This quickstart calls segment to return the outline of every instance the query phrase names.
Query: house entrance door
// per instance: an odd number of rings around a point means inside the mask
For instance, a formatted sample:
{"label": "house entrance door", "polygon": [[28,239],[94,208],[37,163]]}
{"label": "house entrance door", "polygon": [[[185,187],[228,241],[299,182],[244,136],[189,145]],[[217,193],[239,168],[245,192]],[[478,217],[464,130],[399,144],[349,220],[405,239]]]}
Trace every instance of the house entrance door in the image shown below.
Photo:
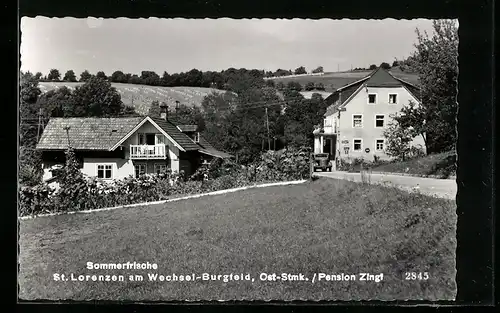
{"label": "house entrance door", "polygon": [[331,158],[335,155],[333,155],[333,145],[334,147],[333,141],[331,137],[325,137],[323,143],[323,153],[328,153],[329,155],[329,159],[333,159]]}

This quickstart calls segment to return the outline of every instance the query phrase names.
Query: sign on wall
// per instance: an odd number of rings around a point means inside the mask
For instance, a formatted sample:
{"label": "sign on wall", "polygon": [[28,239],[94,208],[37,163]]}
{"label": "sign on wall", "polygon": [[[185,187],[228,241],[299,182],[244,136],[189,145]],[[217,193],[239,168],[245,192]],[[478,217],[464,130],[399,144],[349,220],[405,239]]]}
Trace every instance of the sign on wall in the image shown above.
{"label": "sign on wall", "polygon": [[340,142],[344,145],[349,145],[349,140],[345,139]]}

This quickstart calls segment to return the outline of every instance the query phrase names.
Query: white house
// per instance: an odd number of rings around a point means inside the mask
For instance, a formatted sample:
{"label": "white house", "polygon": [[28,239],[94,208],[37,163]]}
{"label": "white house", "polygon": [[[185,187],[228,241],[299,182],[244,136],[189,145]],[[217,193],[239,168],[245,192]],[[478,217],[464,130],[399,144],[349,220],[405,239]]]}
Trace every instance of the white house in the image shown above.
{"label": "white house", "polygon": [[65,162],[65,151],[69,145],[74,149],[76,155],[80,162],[82,172],[91,177],[96,177],[104,180],[124,178],[130,176],[138,176],[142,174],[159,173],[169,170],[178,172],[182,170],[188,175],[194,173],[199,165],[215,157],[230,159],[231,155],[217,150],[199,133],[196,125],[174,125],[167,117],[167,113],[162,113],[161,119],[148,116],[140,117],[92,118],[51,118],[45,128],[37,147],[42,153],[44,180],[52,178],[51,169]]}
{"label": "white house", "polygon": [[[314,146],[314,153],[329,153],[332,160],[342,159],[347,161],[357,158],[373,161],[376,156],[383,160],[391,159],[385,152],[386,145],[383,133],[391,119],[390,115],[399,112],[404,105],[408,105],[410,100],[419,105],[419,87],[395,77],[385,70],[378,68],[366,77],[338,89],[325,100],[329,105],[325,114],[323,125],[313,131],[315,137]],[[425,150],[425,142],[421,136],[415,138],[411,144]]]}

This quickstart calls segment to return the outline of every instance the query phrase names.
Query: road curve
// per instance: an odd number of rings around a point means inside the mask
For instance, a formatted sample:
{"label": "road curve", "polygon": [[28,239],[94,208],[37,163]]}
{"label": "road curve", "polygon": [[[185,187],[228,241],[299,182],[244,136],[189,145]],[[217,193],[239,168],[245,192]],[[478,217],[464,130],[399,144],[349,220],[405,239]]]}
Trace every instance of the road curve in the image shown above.
{"label": "road curve", "polygon": [[[377,184],[387,185],[399,188],[411,192],[417,191],[424,194],[436,197],[456,200],[457,186],[456,180],[452,179],[441,179],[406,176],[373,173],[372,173],[370,175],[370,183]],[[342,172],[338,172],[316,172],[315,175],[337,179],[343,179],[357,182],[361,182],[361,173],[354,173]]]}

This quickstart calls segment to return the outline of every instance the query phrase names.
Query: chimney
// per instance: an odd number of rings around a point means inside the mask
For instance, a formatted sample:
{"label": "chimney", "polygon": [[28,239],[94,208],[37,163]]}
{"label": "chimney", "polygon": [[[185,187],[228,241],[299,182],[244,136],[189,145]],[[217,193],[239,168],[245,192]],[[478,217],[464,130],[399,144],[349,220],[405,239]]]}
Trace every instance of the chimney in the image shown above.
{"label": "chimney", "polygon": [[180,108],[180,103],[177,99],[175,102],[175,110],[177,114]]}
{"label": "chimney", "polygon": [[168,105],[164,102],[163,101],[160,105],[160,118],[164,120],[167,120],[168,118]]}

